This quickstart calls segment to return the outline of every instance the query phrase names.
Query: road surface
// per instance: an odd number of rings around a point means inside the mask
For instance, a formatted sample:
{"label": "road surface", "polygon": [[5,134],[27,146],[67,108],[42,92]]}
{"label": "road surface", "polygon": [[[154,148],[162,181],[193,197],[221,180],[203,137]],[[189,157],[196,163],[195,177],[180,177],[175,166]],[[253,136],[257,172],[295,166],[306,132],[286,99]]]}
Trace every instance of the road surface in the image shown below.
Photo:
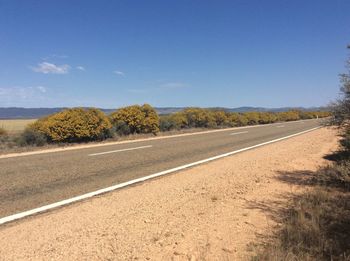
{"label": "road surface", "polygon": [[320,119],[267,125],[262,125],[246,128],[239,128],[196,135],[180,136],[163,139],[152,140],[65,151],[0,159],[0,218],[80,195],[117,184],[183,165],[259,144],[314,128],[321,124]]}

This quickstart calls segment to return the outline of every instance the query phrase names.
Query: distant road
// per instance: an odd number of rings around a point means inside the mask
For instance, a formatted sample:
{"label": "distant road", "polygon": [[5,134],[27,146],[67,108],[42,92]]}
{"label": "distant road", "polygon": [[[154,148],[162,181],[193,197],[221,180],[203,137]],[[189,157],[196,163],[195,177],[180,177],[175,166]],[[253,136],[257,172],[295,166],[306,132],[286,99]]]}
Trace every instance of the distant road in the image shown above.
{"label": "distant road", "polygon": [[162,171],[230,152],[284,137],[320,126],[320,120],[301,121],[259,126],[248,128],[241,128],[195,135],[173,137],[164,139],[150,140],[75,150],[62,151],[58,152],[0,159],[0,218],[83,194]]}

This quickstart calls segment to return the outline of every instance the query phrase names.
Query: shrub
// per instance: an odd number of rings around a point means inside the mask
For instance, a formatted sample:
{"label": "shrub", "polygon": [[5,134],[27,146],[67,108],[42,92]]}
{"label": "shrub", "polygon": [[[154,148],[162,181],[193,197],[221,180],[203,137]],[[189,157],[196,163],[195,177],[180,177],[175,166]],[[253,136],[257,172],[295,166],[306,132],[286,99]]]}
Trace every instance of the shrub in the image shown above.
{"label": "shrub", "polygon": [[164,115],[166,116],[160,116],[159,127],[161,132],[162,131],[168,131],[172,130],[177,129],[176,123],[173,118],[169,115]]}
{"label": "shrub", "polygon": [[257,112],[247,112],[243,114],[247,118],[248,122],[248,125],[255,125],[259,123],[259,118],[260,120],[259,113]]}
{"label": "shrub", "polygon": [[26,128],[16,141],[21,146],[42,146],[46,144],[47,143],[47,139],[46,136],[42,133],[32,128]]}
{"label": "shrub", "polygon": [[217,126],[216,123],[215,119],[211,111],[205,109],[197,108],[189,108],[187,109],[186,109],[182,112],[185,116],[187,120],[188,126],[189,127],[198,128],[213,128]]}
{"label": "shrub", "polygon": [[0,128],[0,136],[4,136],[7,135],[7,131],[3,128]]}
{"label": "shrub", "polygon": [[215,121],[216,126],[220,126],[222,127],[227,126],[229,125],[228,116],[226,112],[218,110],[220,111],[212,111],[212,115]]}
{"label": "shrub", "polygon": [[170,115],[170,120],[175,124],[175,128],[178,129],[185,128],[189,127],[188,122],[188,120],[186,116],[183,112],[178,112]]}
{"label": "shrub", "polygon": [[297,111],[289,111],[285,112],[281,112],[277,114],[278,120],[281,121],[293,121],[298,120],[300,119],[299,112]]}
{"label": "shrub", "polygon": [[317,175],[317,180],[320,184],[328,186],[340,187],[346,189],[346,190],[350,190],[350,163],[349,159],[346,159],[329,166],[327,166],[319,170],[318,177]]}
{"label": "shrub", "polygon": [[94,108],[89,109],[77,108],[69,109],[63,111],[41,119],[31,125],[30,128],[31,128],[45,135],[49,141],[58,142],[71,142],[95,140],[106,138],[109,130],[112,126],[108,119],[102,111]]}
{"label": "shrub", "polygon": [[151,133],[156,134],[159,130],[159,117],[157,113],[154,108],[147,104],[142,105],[144,106],[135,105],[121,108],[111,114],[110,116],[112,124],[116,127],[117,132],[123,133],[124,135],[132,133]]}
{"label": "shrub", "polygon": [[233,127],[246,126],[248,124],[248,120],[243,114],[237,113],[230,113],[228,117],[228,122],[229,126]]}

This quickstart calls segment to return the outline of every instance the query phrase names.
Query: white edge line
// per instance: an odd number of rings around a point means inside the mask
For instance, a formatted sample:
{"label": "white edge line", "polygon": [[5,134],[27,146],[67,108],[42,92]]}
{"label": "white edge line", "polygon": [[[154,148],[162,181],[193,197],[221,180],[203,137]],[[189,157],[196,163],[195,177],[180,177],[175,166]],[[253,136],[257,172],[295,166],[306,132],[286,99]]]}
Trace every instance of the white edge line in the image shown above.
{"label": "white edge line", "polygon": [[243,131],[241,132],[231,133],[228,135],[236,135],[241,134],[248,133],[248,131]]}
{"label": "white edge line", "polygon": [[[270,124],[262,124],[246,126],[229,128],[218,129],[214,130],[202,131],[190,133],[185,133],[172,135],[168,135],[153,137],[144,138],[132,140],[116,141],[106,142],[94,144],[74,145],[69,147],[46,149],[33,151],[4,154],[0,155],[0,159],[4,159],[18,157],[29,156],[43,154],[62,152],[76,150],[86,149],[99,147],[116,145],[139,142],[156,140],[163,139],[175,138],[189,136],[207,134],[214,133],[218,132],[231,131],[242,129],[262,127],[281,124],[283,123],[272,123]],[[283,124],[297,123],[299,121],[290,121],[288,122],[284,122]],[[315,119],[302,120],[305,121],[313,121],[317,119]]]}
{"label": "white edge line", "polygon": [[122,149],[110,151],[103,152],[90,154],[87,156],[97,156],[101,155],[114,153],[128,151],[141,149],[148,148],[152,147],[154,145],[144,145],[146,146],[142,146],[131,148]]}
{"label": "white edge line", "polygon": [[170,169],[156,173],[146,176],[122,183],[102,189],[88,193],[68,199],[40,207],[1,218],[0,219],[0,225],[33,215],[70,204],[79,201],[83,200],[112,191],[148,180],[191,167],[215,160],[239,153],[245,151],[283,140],[306,133],[318,129],[322,127],[320,126],[314,128],[283,137],[248,147],[219,155],[202,160]]}

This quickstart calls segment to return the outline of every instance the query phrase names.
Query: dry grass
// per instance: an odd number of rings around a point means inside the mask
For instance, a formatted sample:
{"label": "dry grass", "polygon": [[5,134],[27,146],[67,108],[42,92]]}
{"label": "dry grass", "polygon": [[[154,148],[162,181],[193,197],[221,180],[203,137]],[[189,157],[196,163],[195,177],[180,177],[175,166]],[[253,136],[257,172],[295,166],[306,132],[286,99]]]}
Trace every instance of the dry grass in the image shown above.
{"label": "dry grass", "polygon": [[32,123],[37,120],[35,119],[11,119],[7,120],[0,120],[0,128],[2,128],[8,132],[9,134],[18,133],[22,132],[28,125],[28,124]]}
{"label": "dry grass", "polygon": [[282,225],[274,237],[263,244],[262,248],[252,260],[350,260],[350,187],[349,168],[350,170],[349,158],[335,163],[319,170],[314,173],[308,173],[309,178],[307,181],[303,181],[304,185],[314,186],[304,193],[293,198],[288,208],[279,213],[282,218]]}

